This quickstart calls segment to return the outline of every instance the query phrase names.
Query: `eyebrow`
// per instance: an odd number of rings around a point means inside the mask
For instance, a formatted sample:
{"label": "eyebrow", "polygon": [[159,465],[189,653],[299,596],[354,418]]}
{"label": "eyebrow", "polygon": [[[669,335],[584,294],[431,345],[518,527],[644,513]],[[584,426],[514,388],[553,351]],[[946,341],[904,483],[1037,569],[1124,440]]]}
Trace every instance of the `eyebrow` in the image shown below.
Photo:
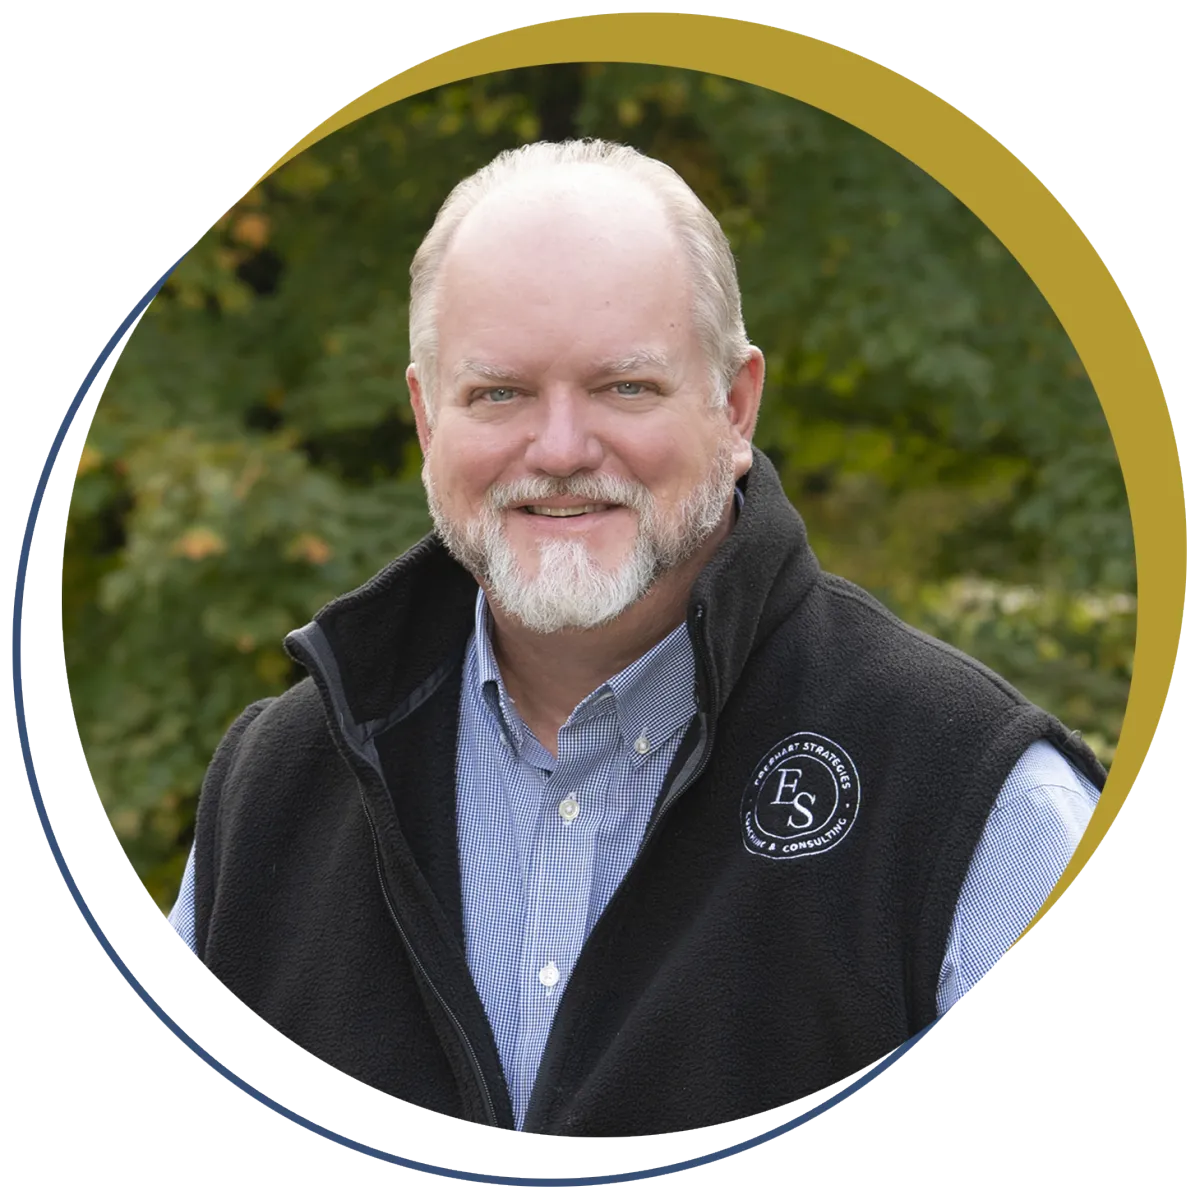
{"label": "eyebrow", "polygon": [[[601,360],[591,367],[588,374],[595,377],[626,374],[650,368],[662,371],[670,371],[670,363],[666,355],[657,350],[638,350],[620,358]],[[509,383],[519,378],[522,372],[506,366],[469,359],[465,359],[459,363],[454,373],[455,382],[466,376],[472,376],[492,383]]]}
{"label": "eyebrow", "polygon": [[596,376],[626,374],[649,368],[665,371],[670,370],[670,364],[666,356],[659,351],[649,350],[641,350],[620,358],[601,361],[595,365],[593,372]]}
{"label": "eyebrow", "polygon": [[454,378],[456,382],[467,376],[473,376],[491,382],[508,382],[517,378],[518,372],[503,366],[468,359],[460,362],[454,373]]}

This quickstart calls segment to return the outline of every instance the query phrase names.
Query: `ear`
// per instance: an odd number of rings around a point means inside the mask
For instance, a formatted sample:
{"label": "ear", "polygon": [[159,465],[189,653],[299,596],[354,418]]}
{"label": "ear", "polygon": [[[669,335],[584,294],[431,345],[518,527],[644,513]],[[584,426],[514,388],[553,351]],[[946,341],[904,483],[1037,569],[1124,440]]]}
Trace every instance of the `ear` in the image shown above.
{"label": "ear", "polygon": [[419,442],[423,455],[427,455],[431,438],[431,432],[420,381],[414,363],[407,367],[406,376],[409,392],[409,397]]}
{"label": "ear", "polygon": [[734,431],[737,442],[734,455],[734,462],[739,476],[749,470],[753,460],[752,440],[760,405],[765,379],[765,360],[761,350],[752,346],[750,356],[735,377],[728,391],[725,411]]}

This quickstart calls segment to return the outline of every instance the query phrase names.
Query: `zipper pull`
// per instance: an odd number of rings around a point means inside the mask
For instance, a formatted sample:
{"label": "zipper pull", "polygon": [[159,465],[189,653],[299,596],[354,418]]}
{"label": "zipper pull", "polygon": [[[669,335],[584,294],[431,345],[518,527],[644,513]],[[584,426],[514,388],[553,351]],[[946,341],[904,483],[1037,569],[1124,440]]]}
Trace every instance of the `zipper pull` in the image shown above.
{"label": "zipper pull", "polygon": [[708,703],[704,657],[703,621],[705,613],[704,605],[698,602],[692,606],[690,629],[695,662],[694,702],[699,713],[707,712]]}

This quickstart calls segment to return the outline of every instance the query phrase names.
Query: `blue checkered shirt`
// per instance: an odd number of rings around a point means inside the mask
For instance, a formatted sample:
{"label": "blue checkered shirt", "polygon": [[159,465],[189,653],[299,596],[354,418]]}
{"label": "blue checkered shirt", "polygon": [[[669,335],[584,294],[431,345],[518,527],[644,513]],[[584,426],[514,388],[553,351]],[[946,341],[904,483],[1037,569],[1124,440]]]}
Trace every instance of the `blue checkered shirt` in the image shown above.
{"label": "blue checkered shirt", "polygon": [[[511,1096],[516,1127],[521,1128],[551,1022],[584,942],[637,852],[668,767],[694,713],[694,659],[684,625],[580,702],[558,733],[556,758],[530,733],[503,686],[491,646],[491,613],[480,591],[474,633],[464,659],[457,750],[457,821],[466,952],[470,969],[492,1028]],[[1091,815],[1098,793],[1049,743],[1041,741],[1027,749],[1002,787],[969,865],[949,935],[937,996],[939,1015],[962,996],[1016,940],[1062,873]],[[169,920],[194,951],[194,865],[190,856],[180,894]]]}

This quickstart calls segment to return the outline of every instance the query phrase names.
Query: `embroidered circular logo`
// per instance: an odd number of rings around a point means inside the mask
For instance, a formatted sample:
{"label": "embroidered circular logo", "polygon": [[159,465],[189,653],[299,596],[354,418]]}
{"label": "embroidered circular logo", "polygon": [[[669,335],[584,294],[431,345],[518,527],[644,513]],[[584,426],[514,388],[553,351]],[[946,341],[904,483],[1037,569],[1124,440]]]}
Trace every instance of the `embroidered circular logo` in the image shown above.
{"label": "embroidered circular logo", "polygon": [[744,793],[741,808],[742,835],[746,849],[756,855],[778,859],[791,859],[822,853],[840,844],[853,826],[860,804],[860,785],[857,771],[847,752],[832,740],[811,732],[799,732],[780,741],[760,760]]}

